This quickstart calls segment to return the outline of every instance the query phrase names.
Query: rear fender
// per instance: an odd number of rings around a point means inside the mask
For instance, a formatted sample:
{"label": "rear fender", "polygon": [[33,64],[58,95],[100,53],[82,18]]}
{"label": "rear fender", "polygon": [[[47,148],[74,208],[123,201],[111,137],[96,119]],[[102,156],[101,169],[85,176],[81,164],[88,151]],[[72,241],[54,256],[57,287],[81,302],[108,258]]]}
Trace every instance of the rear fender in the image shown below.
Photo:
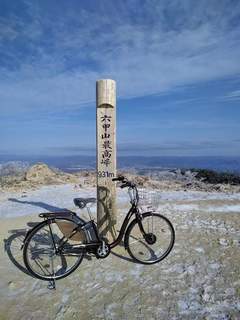
{"label": "rear fender", "polygon": [[86,222],[74,213],[70,211],[69,212],[65,211],[67,212],[46,213],[41,213],[40,212],[39,217],[44,218],[44,221],[41,222],[32,228],[28,230],[23,241],[21,248],[22,249],[28,237],[33,230],[35,230],[41,223],[42,225],[46,224],[46,221],[49,221],[53,219],[64,219],[75,223],[80,225],[84,225]]}

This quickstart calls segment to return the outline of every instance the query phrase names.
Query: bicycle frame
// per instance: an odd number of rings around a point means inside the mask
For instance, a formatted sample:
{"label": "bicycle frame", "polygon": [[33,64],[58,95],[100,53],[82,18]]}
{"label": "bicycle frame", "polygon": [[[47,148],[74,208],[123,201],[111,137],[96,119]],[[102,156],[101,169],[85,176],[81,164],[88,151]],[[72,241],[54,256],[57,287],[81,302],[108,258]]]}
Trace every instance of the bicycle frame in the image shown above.
{"label": "bicycle frame", "polygon": [[[83,220],[73,212],[69,211],[67,212],[51,213],[49,214],[45,213],[38,215],[48,221],[50,232],[52,235],[51,224],[51,220],[54,219],[59,220],[63,218],[69,222],[73,222],[78,225],[66,236],[65,234],[60,240],[58,244],[58,250],[53,243],[56,251],[61,250],[65,243],[70,239],[78,232],[82,229],[83,225]],[[138,208],[138,192],[136,187],[133,191],[133,195],[131,195],[131,189],[128,190],[130,198],[131,206],[121,226],[120,231],[117,238],[113,242],[109,243],[110,249],[116,247],[122,240],[125,234],[126,230],[133,215],[135,214],[135,216],[138,221],[140,230],[141,230],[142,234],[145,234],[142,224]],[[73,244],[71,248],[92,249],[98,247],[103,243],[99,236],[95,225],[95,230],[99,241],[90,243]]]}
{"label": "bicycle frame", "polygon": [[[91,221],[85,221],[73,211],[58,212],[52,213],[42,213],[38,215],[45,219],[28,232],[23,242],[23,256],[24,262],[29,273],[37,278],[49,281],[49,288],[55,288],[55,279],[60,279],[65,277],[75,270],[80,264],[84,257],[95,256],[102,259],[107,257],[113,248],[122,243],[134,261],[148,265],[159,262],[167,256],[173,247],[175,236],[174,228],[169,220],[162,215],[152,210],[142,213],[138,206],[139,200],[138,190],[135,183],[132,183],[122,176],[111,180],[122,182],[121,188],[128,187],[128,191],[131,205],[120,227],[117,238],[113,240],[107,240],[98,230],[96,223],[90,217]],[[153,217],[157,219],[156,229],[160,231],[160,234],[153,229],[149,230],[149,225],[153,226],[154,222]],[[54,257],[60,256],[59,265],[54,269]],[[163,249],[161,242],[161,232],[165,232]],[[155,242],[157,248],[157,240],[160,240],[160,248],[155,250]],[[143,250],[138,249],[135,244],[137,242],[143,247]],[[47,263],[41,264],[43,259],[47,259]],[[84,207],[90,201],[85,200]],[[75,259],[67,258],[75,255]],[[77,204],[81,209],[82,207],[78,202]],[[79,201],[84,198],[78,198]],[[164,242],[167,242],[167,247]]]}
{"label": "bicycle frame", "polygon": [[130,220],[133,215],[136,214],[136,218],[138,213],[139,212],[135,204],[132,204],[132,205],[127,214],[123,222],[118,236],[116,240],[109,244],[111,249],[118,245],[122,240],[129,223]]}
{"label": "bicycle frame", "polygon": [[[110,248],[111,249],[117,246],[122,240],[124,236],[126,230],[129,224],[129,222],[134,214],[136,215],[136,218],[138,218],[138,214],[139,212],[137,207],[136,204],[132,204],[132,205],[127,214],[121,226],[120,232],[119,233],[117,239],[112,242],[109,244]],[[87,249],[85,250],[92,249],[101,245],[102,243],[101,239],[99,237],[99,242],[88,243],[78,244],[74,244],[73,243],[72,248]],[[63,237],[58,244],[58,249],[61,249],[64,245],[70,239],[80,230],[82,226],[78,225],[77,227],[73,229],[69,235]],[[73,219],[69,217],[64,217],[67,221],[77,223],[77,218],[79,217],[74,217],[74,219]],[[49,223],[50,232],[51,234],[51,220],[53,216],[48,217],[50,218],[45,218],[47,219]],[[61,216],[57,216],[53,219],[59,219],[63,218],[62,213]],[[140,222],[140,227],[142,232],[144,232],[142,228],[141,229],[141,224]],[[139,217],[139,223],[141,219]]]}
{"label": "bicycle frame", "polygon": [[[118,245],[122,240],[126,230],[129,224],[129,222],[132,216],[135,214],[138,221],[139,227],[143,235],[144,234],[145,234],[141,221],[140,214],[139,215],[138,205],[139,197],[137,187],[136,189],[136,185],[134,188],[129,188],[128,191],[130,199],[131,207],[128,212],[123,222],[118,236],[116,240],[109,244],[111,249]],[[131,192],[132,190],[132,194]]]}

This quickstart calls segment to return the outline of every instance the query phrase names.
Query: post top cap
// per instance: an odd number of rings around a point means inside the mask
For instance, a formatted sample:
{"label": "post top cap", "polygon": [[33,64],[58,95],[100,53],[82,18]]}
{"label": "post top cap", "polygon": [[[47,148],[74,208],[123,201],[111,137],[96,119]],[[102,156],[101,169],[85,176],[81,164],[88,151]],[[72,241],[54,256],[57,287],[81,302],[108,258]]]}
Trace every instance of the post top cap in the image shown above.
{"label": "post top cap", "polygon": [[116,83],[114,80],[108,79],[101,79],[96,81],[96,89],[97,107],[100,107],[104,105],[109,105],[113,107],[117,106],[116,105]]}
{"label": "post top cap", "polygon": [[111,79],[98,79],[97,82],[104,81],[108,81],[117,82],[115,80]]}

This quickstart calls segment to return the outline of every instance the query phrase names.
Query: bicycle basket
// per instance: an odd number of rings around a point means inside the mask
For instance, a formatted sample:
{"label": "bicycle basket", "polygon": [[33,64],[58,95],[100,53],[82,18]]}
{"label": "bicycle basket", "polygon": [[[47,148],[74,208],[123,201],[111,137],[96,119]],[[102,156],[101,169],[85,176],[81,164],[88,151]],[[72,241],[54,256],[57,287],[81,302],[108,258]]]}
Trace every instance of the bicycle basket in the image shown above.
{"label": "bicycle basket", "polygon": [[152,190],[144,189],[139,189],[139,206],[142,211],[151,210],[157,210],[158,207],[160,203],[160,193],[156,191]]}

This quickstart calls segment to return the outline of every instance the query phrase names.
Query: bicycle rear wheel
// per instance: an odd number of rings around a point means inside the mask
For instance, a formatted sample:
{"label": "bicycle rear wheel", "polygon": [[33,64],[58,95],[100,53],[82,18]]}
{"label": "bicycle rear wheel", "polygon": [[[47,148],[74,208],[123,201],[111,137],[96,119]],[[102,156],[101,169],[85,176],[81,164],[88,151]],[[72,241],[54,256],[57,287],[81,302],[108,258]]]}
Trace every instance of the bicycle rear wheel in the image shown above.
{"label": "bicycle rear wheel", "polygon": [[[83,250],[76,248],[76,240],[84,239],[84,234],[80,233],[81,236],[75,236],[67,241],[62,247],[60,247],[61,240],[67,233],[63,230],[68,230],[70,236],[72,230],[77,226],[77,224],[66,219],[54,219],[54,218],[45,221],[36,226],[30,233],[25,241],[23,253],[24,262],[28,270],[33,276],[42,280],[57,280],[65,277],[74,271],[80,264],[83,258],[84,254]],[[57,252],[59,246],[61,249]]]}
{"label": "bicycle rear wheel", "polygon": [[149,212],[142,214],[142,218],[140,224],[137,219],[134,219],[129,226],[126,232],[125,239],[125,244],[129,254],[136,261],[145,264],[153,264],[159,262],[165,258],[169,254],[173,247],[175,239],[175,234],[174,229],[170,221],[165,217],[157,213]]}

